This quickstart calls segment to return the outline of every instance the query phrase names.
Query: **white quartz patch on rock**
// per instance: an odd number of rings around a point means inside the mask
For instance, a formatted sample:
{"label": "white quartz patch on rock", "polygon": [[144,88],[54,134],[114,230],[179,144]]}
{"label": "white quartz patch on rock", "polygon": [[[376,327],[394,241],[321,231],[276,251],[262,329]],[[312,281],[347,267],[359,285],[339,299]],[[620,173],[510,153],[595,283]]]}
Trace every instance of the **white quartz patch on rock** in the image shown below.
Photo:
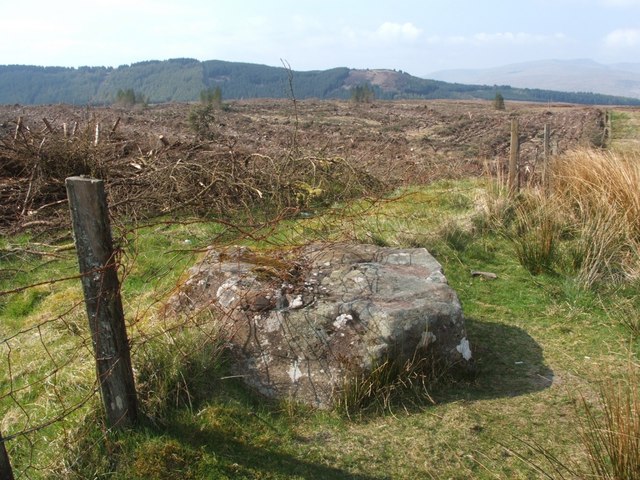
{"label": "white quartz patch on rock", "polygon": [[472,357],[472,353],[470,347],[469,340],[468,342],[467,338],[463,338],[460,343],[456,348],[456,349],[462,356],[465,360],[469,361]]}
{"label": "white quartz patch on rock", "polygon": [[351,320],[353,320],[353,316],[349,314],[342,314],[337,317],[333,323],[333,326],[338,329],[342,328]]}

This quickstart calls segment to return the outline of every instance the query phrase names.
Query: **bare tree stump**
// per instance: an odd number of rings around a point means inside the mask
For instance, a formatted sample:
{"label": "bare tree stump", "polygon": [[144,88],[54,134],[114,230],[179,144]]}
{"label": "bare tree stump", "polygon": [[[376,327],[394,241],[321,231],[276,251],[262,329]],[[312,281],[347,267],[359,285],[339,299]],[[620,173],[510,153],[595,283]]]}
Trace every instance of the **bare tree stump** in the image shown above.
{"label": "bare tree stump", "polygon": [[48,132],[52,134],[56,132],[55,131],[51,124],[47,119],[48,118],[44,118],[42,119],[45,125]]}

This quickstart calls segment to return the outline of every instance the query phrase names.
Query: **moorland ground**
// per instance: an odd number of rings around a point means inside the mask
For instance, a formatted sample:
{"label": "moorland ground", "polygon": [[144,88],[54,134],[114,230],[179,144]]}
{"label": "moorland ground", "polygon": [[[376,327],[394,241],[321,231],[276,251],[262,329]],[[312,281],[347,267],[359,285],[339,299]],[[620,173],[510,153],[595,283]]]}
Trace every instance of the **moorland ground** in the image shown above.
{"label": "moorland ground", "polygon": [[[63,106],[0,106],[0,229],[0,331],[2,339],[1,425],[16,471],[26,478],[442,478],[578,478],[589,470],[582,434],[585,400],[599,406],[599,382],[624,377],[630,364],[637,364],[638,340],[628,319],[638,317],[637,282],[633,277],[584,287],[570,265],[548,264],[534,274],[520,255],[512,232],[525,237],[523,225],[503,229],[490,221],[503,197],[493,179],[502,175],[508,158],[511,119],[519,119],[523,183],[535,189],[542,168],[544,124],[551,126],[551,147],[560,156],[572,149],[628,148],[638,137],[635,109],[614,109],[613,134],[606,137],[604,111],[593,107],[508,103],[506,111],[494,110],[490,102],[418,101],[397,102],[241,101],[215,111],[199,125],[191,114],[199,105],[175,104],[125,109]],[[476,378],[445,380],[393,396],[386,390],[361,413],[316,412],[285,402],[266,402],[227,374],[212,319],[170,325],[158,321],[156,313],[206,247],[243,243],[259,249],[286,248],[316,240],[343,240],[428,248],[443,265],[450,283],[461,297],[477,366]],[[138,429],[120,434],[102,427],[95,391],[90,345],[77,278],[49,283],[75,274],[76,267],[69,229],[63,177],[79,173],[101,173],[107,184],[122,262],[122,290],[144,420]],[[495,281],[470,276],[472,269],[496,273]],[[266,198],[278,204],[266,214],[257,214]],[[265,175],[265,183],[252,183],[247,174]],[[516,218],[515,208],[504,208],[500,215]]]}
{"label": "moorland ground", "polygon": [[[552,148],[560,152],[576,147],[603,143],[604,115],[601,109],[560,104],[536,104],[510,103],[506,111],[494,110],[490,102],[424,101],[363,103],[319,101],[256,101],[236,101],[201,121],[199,136],[194,136],[194,120],[189,117],[195,105],[185,104],[170,104],[136,108],[51,106],[0,106],[0,133],[5,139],[14,137],[18,119],[25,127],[26,137],[18,136],[25,144],[19,152],[3,151],[5,159],[0,169],[0,224],[15,222],[30,209],[29,223],[35,221],[38,213],[48,218],[52,213],[50,209],[39,210],[43,205],[64,199],[64,189],[50,185],[39,185],[43,194],[40,199],[33,191],[35,159],[45,157],[51,175],[58,183],[64,175],[90,172],[64,168],[65,161],[51,145],[62,135],[64,124],[69,135],[85,136],[85,144],[93,141],[97,123],[102,131],[102,149],[97,160],[104,168],[101,173],[125,185],[125,191],[140,184],[146,170],[159,170],[160,166],[205,156],[232,154],[237,156],[257,154],[278,158],[295,149],[300,149],[305,155],[326,158],[340,157],[392,184],[422,184],[442,178],[461,178],[480,175],[493,162],[505,162],[509,154],[511,118],[517,118],[520,125],[522,172],[533,173],[543,157],[543,132],[545,123],[550,127]],[[90,157],[92,152],[83,150],[77,154]],[[51,179],[41,178],[43,184]],[[15,160],[21,154],[23,161]]]}

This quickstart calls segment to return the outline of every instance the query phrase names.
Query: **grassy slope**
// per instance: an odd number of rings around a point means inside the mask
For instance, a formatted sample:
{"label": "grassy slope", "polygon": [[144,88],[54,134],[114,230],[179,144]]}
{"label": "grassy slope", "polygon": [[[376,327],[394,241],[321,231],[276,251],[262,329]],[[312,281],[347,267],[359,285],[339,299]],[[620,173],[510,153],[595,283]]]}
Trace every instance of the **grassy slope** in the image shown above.
{"label": "grassy slope", "polygon": [[[479,373],[475,380],[448,383],[433,390],[434,406],[406,401],[389,412],[350,421],[335,412],[313,412],[287,404],[266,402],[246,391],[235,379],[224,379],[224,368],[206,348],[195,348],[190,337],[171,336],[172,360],[139,347],[145,335],[158,330],[152,319],[156,300],[162,298],[195,257],[184,249],[207,245],[221,230],[205,224],[154,226],[137,231],[133,243],[125,244],[127,275],[124,286],[125,302],[134,344],[134,363],[141,369],[153,359],[158,370],[171,371],[188,397],[169,392],[163,401],[170,405],[134,432],[106,436],[96,426],[92,403],[65,422],[30,436],[34,449],[21,439],[8,443],[16,471],[37,463],[44,470],[28,469],[29,476],[70,476],[74,470],[80,478],[115,470],[108,478],[345,478],[537,478],[533,461],[552,471],[536,448],[543,448],[566,463],[584,464],[584,453],[577,434],[576,400],[582,395],[592,399],[596,382],[621,373],[630,355],[639,355],[639,345],[619,323],[620,315],[638,314],[635,287],[597,292],[583,292],[569,279],[549,273],[533,277],[517,263],[510,243],[489,231],[471,237],[467,230],[484,187],[481,181],[441,182],[424,189],[404,190],[397,200],[373,205],[363,202],[335,215],[287,223],[275,231],[263,232],[274,243],[289,245],[312,238],[345,238],[390,245],[427,246],[444,266],[449,281],[462,300]],[[31,420],[51,414],[58,393],[72,403],[90,388],[92,375],[81,306],[65,317],[64,328],[44,326],[30,337],[30,345],[3,344],[2,358],[12,357],[14,377],[26,382],[82,346],[80,358],[74,358],[55,381],[12,396],[30,407]],[[2,338],[61,313],[81,298],[74,281],[0,297]],[[44,267],[43,263],[3,257],[2,290],[21,283],[73,274],[74,258],[67,254]],[[24,415],[11,398],[1,400],[4,433],[12,433],[24,423]],[[470,277],[470,270],[494,271],[499,277],[493,281]],[[68,460],[83,459],[69,469],[54,462],[62,448]],[[1,246],[5,250],[29,239],[10,239]],[[38,265],[32,272],[16,278],[13,269],[23,271]],[[43,338],[53,358],[44,362]],[[5,368],[1,385],[3,394],[9,389]],[[115,460],[110,464],[104,460],[107,450]]]}
{"label": "grassy slope", "polygon": [[[420,242],[429,247],[445,266],[447,276],[463,302],[479,369],[477,381],[448,384],[432,393],[437,403],[425,408],[398,405],[394,413],[350,421],[334,413],[305,412],[287,405],[266,404],[248,395],[239,387],[222,383],[211,396],[192,408],[173,411],[164,428],[152,428],[125,438],[128,447],[122,479],[138,472],[143,479],[161,459],[173,455],[184,459],[184,467],[196,478],[427,478],[530,478],[533,467],[518,459],[518,454],[539,463],[540,455],[531,452],[524,442],[538,445],[565,460],[581,462],[581,449],[577,438],[574,403],[581,393],[591,396],[591,383],[622,369],[627,358],[626,331],[607,312],[607,304],[617,300],[579,291],[572,282],[557,276],[531,276],[514,259],[509,243],[490,234],[465,243],[436,241],[423,233],[437,228],[439,215],[461,217],[480,189],[473,183],[442,183],[377,208],[369,215],[360,215],[358,222],[349,221],[348,235],[399,245]],[[302,227],[308,233],[310,229],[336,230],[336,223],[314,219]],[[487,281],[471,278],[470,270],[486,270],[498,273],[498,281]]]}

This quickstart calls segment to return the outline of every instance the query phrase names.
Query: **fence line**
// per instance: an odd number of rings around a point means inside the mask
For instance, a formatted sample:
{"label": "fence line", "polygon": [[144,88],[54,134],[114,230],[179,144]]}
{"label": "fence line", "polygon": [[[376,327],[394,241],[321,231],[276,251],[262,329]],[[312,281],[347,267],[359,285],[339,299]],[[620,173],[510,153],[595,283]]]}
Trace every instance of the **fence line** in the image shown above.
{"label": "fence line", "polygon": [[[45,289],[53,285],[69,285],[77,282],[78,286],[86,280],[94,281],[97,292],[88,295],[87,303],[94,303],[98,310],[88,323],[82,300],[74,298],[73,304],[48,317],[39,319],[36,324],[27,324],[18,331],[0,327],[3,334],[0,340],[0,358],[3,362],[0,395],[0,407],[5,415],[2,430],[4,437],[0,442],[0,447],[8,451],[6,467],[11,469],[10,456],[18,479],[29,475],[29,471],[61,467],[57,464],[40,464],[36,449],[41,437],[50,435],[45,433],[47,428],[62,425],[66,438],[76,438],[75,424],[66,422],[72,414],[84,411],[83,407],[90,405],[96,394],[103,390],[104,385],[96,376],[96,366],[91,367],[86,359],[111,362],[104,370],[100,380],[112,378],[127,361],[117,360],[112,354],[100,349],[105,343],[100,335],[112,331],[112,326],[98,327],[98,335],[93,335],[88,331],[90,323],[98,323],[94,318],[114,310],[106,304],[120,293],[120,285],[113,284],[110,295],[106,290],[105,273],[110,270],[117,281],[117,270],[121,270],[124,278],[131,273],[121,265],[122,259],[111,250],[103,262],[82,269],[79,275],[58,275],[54,280],[37,282],[0,291],[0,296],[14,297]],[[130,343],[125,337],[119,344],[129,358],[127,371],[133,389],[133,376],[128,345],[143,349],[150,342],[165,342],[162,337],[171,336],[182,329],[194,327],[203,330],[202,319],[177,318],[161,328],[162,332],[150,335],[147,327],[139,328],[137,315],[128,322],[136,329],[137,334]],[[105,435],[114,429],[133,423],[132,409],[130,405],[106,420]],[[195,247],[173,253],[181,258],[190,258],[205,250]],[[138,235],[137,230],[154,229],[153,225],[143,225],[125,230],[121,235]],[[54,262],[71,263],[73,253],[69,252],[62,258],[55,257]],[[118,406],[118,401],[105,400],[105,412],[107,416],[112,403]],[[160,292],[153,305],[161,304],[167,292]],[[7,263],[7,269],[0,274],[14,275],[13,265]],[[0,463],[0,480],[4,479],[3,463]],[[95,216],[81,208],[90,220]],[[171,268],[181,269],[180,265],[171,262]],[[150,307],[141,314],[145,317],[151,311]],[[37,403],[32,400],[32,395],[38,395]],[[40,406],[40,398],[46,402],[46,406]],[[115,310],[122,311],[122,302]],[[47,458],[46,462],[58,462]],[[246,236],[251,237],[251,232],[247,231]],[[117,243],[126,242],[119,238]]]}

